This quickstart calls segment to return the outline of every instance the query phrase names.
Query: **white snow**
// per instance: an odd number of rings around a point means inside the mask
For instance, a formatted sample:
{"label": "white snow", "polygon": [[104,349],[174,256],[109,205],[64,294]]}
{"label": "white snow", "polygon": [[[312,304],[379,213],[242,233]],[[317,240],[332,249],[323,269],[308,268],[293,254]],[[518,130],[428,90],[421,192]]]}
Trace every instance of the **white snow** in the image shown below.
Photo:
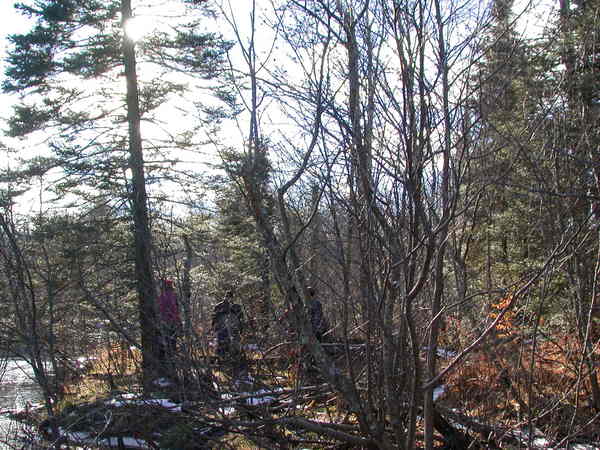
{"label": "white snow", "polygon": [[436,387],[433,392],[433,401],[435,401],[441,396],[445,393],[445,386],[443,385]]}
{"label": "white snow", "polygon": [[438,349],[437,351],[437,355],[442,358],[448,359],[453,358],[457,355],[457,353],[453,351],[442,349]]}
{"label": "white snow", "polygon": [[114,437],[110,437],[99,439],[94,438],[90,433],[82,432],[67,432],[60,428],[60,433],[69,441],[79,445],[82,444],[87,444],[104,445],[116,448],[119,444],[119,439],[121,439],[124,446],[128,448],[150,449],[155,448],[144,440],[131,437],[124,437],[120,438]]}
{"label": "white snow", "polygon": [[153,381],[154,386],[155,385],[161,387],[168,387],[173,385],[173,382],[170,380],[166,378],[159,378]]}
{"label": "white snow", "polygon": [[[148,442],[144,440],[131,437],[123,437],[122,440],[124,446],[128,448],[150,449],[153,448]],[[98,443],[102,445],[106,445],[112,447],[117,447],[119,444],[119,438],[111,437],[112,438],[107,438],[99,440]]]}
{"label": "white snow", "polygon": [[177,412],[181,411],[181,405],[173,402],[167,399],[144,399],[140,398],[136,399],[126,398],[126,394],[120,399],[112,399],[107,403],[114,407],[119,407],[131,405],[138,406],[158,406],[166,408]]}
{"label": "white snow", "polygon": [[224,400],[234,400],[237,398],[243,398],[246,404],[254,406],[263,404],[267,404],[271,403],[277,399],[277,397],[267,394],[274,394],[283,391],[283,388],[277,388],[272,390],[262,389],[252,392],[242,392],[230,393],[222,394],[221,398]]}
{"label": "white snow", "polygon": [[235,408],[231,407],[222,407],[224,408],[220,408],[219,411],[222,415],[227,416],[229,416],[235,413]]}
{"label": "white snow", "polygon": [[271,403],[276,400],[276,397],[268,396],[262,396],[263,393],[264,394],[271,392],[267,390],[261,390],[257,391],[253,394],[260,395],[262,395],[259,397],[251,397],[246,400],[247,404],[255,406],[256,405],[267,404]]}

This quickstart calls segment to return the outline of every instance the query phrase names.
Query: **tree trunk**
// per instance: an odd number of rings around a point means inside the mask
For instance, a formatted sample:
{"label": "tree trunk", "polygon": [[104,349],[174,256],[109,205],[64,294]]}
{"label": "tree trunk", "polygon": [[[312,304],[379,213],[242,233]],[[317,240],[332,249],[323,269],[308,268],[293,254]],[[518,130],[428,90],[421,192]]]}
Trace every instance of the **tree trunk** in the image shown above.
{"label": "tree trunk", "polygon": [[[127,89],[127,117],[129,129],[129,166],[132,178],[131,203],[134,232],[135,270],[137,284],[138,308],[141,337],[142,365],[142,381],[145,388],[149,387],[157,361],[155,294],[153,278],[151,255],[151,236],[149,226],[147,199],[145,184],[144,165],[141,133],[140,128],[141,118],[136,69],[135,44],[132,39],[124,33],[123,42],[123,57]],[[124,31],[126,21],[132,18],[131,0],[122,0],[122,26]]]}
{"label": "tree trunk", "polygon": [[183,240],[185,249],[185,255],[183,277],[181,291],[182,289],[182,300],[181,304],[183,315],[183,324],[185,332],[185,335],[189,337],[192,329],[191,314],[191,271],[194,254],[194,251],[190,243],[190,240],[188,236],[183,236]]}

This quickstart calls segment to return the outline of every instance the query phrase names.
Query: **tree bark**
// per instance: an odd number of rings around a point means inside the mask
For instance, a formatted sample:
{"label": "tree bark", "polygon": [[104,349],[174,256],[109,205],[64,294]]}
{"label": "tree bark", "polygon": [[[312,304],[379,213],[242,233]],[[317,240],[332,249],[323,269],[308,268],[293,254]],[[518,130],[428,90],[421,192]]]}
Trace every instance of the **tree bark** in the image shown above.
{"label": "tree bark", "polygon": [[[141,338],[142,366],[142,380],[144,387],[148,388],[151,382],[157,361],[155,294],[153,278],[151,255],[151,239],[145,180],[141,131],[140,130],[141,118],[136,68],[135,44],[133,40],[124,33],[123,38],[123,58],[127,90],[127,118],[129,130],[129,166],[132,178],[131,203],[134,234],[135,270],[138,300],[138,308]],[[127,20],[132,18],[131,0],[122,0],[122,26],[124,31]]]}

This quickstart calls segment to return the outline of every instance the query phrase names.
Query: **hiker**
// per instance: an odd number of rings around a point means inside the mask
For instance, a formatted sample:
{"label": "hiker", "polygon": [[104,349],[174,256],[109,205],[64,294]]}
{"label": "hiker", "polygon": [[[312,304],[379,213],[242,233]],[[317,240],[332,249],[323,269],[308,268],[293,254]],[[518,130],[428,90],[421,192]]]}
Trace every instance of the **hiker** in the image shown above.
{"label": "hiker", "polygon": [[212,320],[212,327],[217,339],[217,348],[216,352],[218,356],[237,355],[241,353],[241,344],[240,342],[243,325],[243,313],[240,305],[233,302],[233,291],[227,291],[224,300],[214,306]]}
{"label": "hiker", "polygon": [[312,287],[307,287],[308,301],[307,306],[314,335],[319,342],[322,342],[324,335],[328,329],[328,325],[323,313],[322,303],[316,297],[316,289]]}
{"label": "hiker", "polygon": [[177,338],[181,331],[181,322],[177,297],[172,280],[166,279],[161,281],[161,291],[157,301],[159,324],[159,352],[160,360],[164,363],[173,363],[173,358],[175,357],[177,348]]}
{"label": "hiker", "polygon": [[[304,310],[310,322],[313,334],[318,342],[322,343],[324,335],[328,330],[328,325],[324,316],[322,304],[316,295],[317,292],[315,288],[309,286],[306,289],[306,302],[304,306]],[[317,362],[308,347],[308,342],[299,342],[299,357],[298,361],[299,367],[302,371],[308,382],[319,382],[321,378]],[[292,286],[292,295],[297,295],[297,290]]]}

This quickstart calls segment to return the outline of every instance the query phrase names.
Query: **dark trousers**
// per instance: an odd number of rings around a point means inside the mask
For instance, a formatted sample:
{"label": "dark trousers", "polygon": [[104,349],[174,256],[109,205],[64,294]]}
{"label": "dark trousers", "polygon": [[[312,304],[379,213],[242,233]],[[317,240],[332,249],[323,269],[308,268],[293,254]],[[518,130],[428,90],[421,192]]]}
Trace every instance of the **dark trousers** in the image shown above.
{"label": "dark trousers", "polygon": [[159,348],[158,355],[161,367],[161,368],[166,376],[174,377],[176,367],[175,360],[177,353],[177,339],[178,335],[177,330],[175,327],[167,325],[162,325],[159,334]]}
{"label": "dark trousers", "polygon": [[241,339],[240,334],[234,331],[230,333],[227,329],[222,329],[217,331],[217,344],[216,353],[220,360],[221,364],[229,368],[230,374],[233,378],[237,378],[247,372],[247,364],[245,359],[245,355],[241,346]]}

